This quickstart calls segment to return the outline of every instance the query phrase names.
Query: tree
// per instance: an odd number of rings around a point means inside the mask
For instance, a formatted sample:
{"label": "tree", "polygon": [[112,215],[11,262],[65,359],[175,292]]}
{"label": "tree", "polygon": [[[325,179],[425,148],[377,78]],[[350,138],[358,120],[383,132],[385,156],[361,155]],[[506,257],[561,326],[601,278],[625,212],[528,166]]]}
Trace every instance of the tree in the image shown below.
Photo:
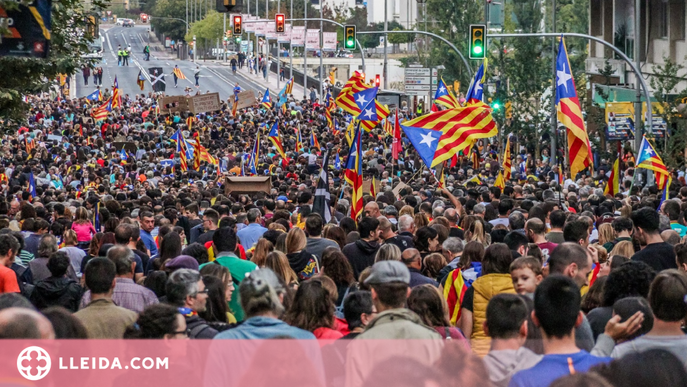
{"label": "tree", "polygon": [[[36,58],[0,57],[0,67],[6,76],[0,78],[0,117],[19,122],[25,122],[29,106],[22,101],[22,95],[46,91],[58,74],[73,74],[83,66],[94,64],[93,60],[80,57],[89,51],[88,46],[94,39],[83,32],[87,30],[87,14],[102,11],[107,3],[100,0],[93,0],[88,7],[80,0],[52,0],[51,42],[48,57],[44,59]],[[16,1],[2,0],[0,4],[4,9],[12,9],[18,5]],[[7,32],[0,29],[0,34]]]}
{"label": "tree", "polygon": [[[182,20],[185,20],[186,14],[186,0],[157,0],[155,6],[151,20],[151,25],[157,32],[161,33],[170,38],[176,40],[180,40],[184,38],[186,31],[186,26]],[[181,20],[159,19],[161,18],[176,18]]]}
{"label": "tree", "polygon": [[223,24],[223,15],[213,10],[208,12],[205,18],[192,24],[188,34],[184,37],[187,42],[192,41],[195,34],[197,41],[204,40],[208,41],[213,45],[217,39],[222,39],[224,35]]}
{"label": "tree", "polygon": [[[684,163],[687,152],[687,134],[685,134],[685,122],[682,118],[685,112],[678,110],[683,98],[687,97],[687,90],[680,90],[675,97],[676,87],[683,79],[677,75],[683,72],[684,66],[671,60],[670,58],[664,57],[664,64],[654,66],[654,74],[650,79],[650,85],[654,92],[653,96],[659,103],[662,107],[662,112],[652,107],[652,112],[655,116],[660,114],[665,120],[670,131],[671,136],[661,142],[660,147],[664,147],[663,158],[664,162],[668,165],[680,165]],[[650,128],[645,128],[645,133]],[[647,133],[647,137],[651,136]]]}

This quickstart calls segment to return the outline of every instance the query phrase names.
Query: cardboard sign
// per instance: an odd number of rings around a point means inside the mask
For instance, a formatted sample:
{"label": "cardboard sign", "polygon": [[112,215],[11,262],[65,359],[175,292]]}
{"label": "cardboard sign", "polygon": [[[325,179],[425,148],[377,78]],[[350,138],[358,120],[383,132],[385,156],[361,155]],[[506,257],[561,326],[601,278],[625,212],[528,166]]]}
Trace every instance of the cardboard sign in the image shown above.
{"label": "cardboard sign", "polygon": [[188,111],[188,98],[185,96],[168,96],[160,98],[160,114],[167,114],[177,112],[183,112]]}
{"label": "cardboard sign", "polygon": [[227,177],[225,185],[225,195],[247,193],[264,192],[268,194],[272,186],[271,179],[269,176],[261,176],[257,177]]}
{"label": "cardboard sign", "polygon": [[208,94],[197,95],[192,97],[188,99],[188,104],[189,110],[195,114],[216,111],[221,109],[220,104],[220,100],[219,93],[206,93]]}
{"label": "cardboard sign", "polygon": [[394,193],[395,197],[399,197],[399,192],[405,188],[409,188],[411,187],[402,182],[401,182],[393,188],[392,191]]}
{"label": "cardboard sign", "polygon": [[[371,190],[372,182],[371,178],[370,180],[365,180],[364,179],[362,189],[363,187],[363,193],[366,194],[370,194]],[[379,193],[380,182],[377,180],[376,179],[375,192]]]}
{"label": "cardboard sign", "polygon": [[255,93],[251,90],[246,90],[248,91],[243,91],[238,94],[238,104],[237,109],[243,109],[248,107],[252,107],[255,103]]}

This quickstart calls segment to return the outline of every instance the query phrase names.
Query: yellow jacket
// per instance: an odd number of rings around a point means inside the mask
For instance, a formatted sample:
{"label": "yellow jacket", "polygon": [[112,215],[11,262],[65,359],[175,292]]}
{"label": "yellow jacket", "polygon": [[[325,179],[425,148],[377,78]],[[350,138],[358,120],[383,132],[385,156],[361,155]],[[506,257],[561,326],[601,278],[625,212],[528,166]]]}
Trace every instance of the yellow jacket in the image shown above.
{"label": "yellow jacket", "polygon": [[477,278],[473,284],[474,291],[473,304],[473,326],[471,338],[471,345],[473,352],[482,357],[486,356],[490,347],[490,338],[484,334],[483,327],[483,323],[486,319],[486,311],[489,300],[495,295],[503,293],[515,293],[510,274],[488,274]]}

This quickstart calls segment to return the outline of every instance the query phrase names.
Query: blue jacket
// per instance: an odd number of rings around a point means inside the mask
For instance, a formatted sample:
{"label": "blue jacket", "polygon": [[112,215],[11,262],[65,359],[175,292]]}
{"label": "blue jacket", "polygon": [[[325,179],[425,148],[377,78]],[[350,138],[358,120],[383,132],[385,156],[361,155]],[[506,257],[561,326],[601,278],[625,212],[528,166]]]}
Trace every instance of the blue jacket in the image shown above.
{"label": "blue jacket", "polygon": [[222,332],[215,336],[215,339],[269,339],[286,336],[295,339],[316,339],[312,333],[299,328],[293,327],[278,319],[268,317],[258,316],[246,319],[243,323],[236,327]]}

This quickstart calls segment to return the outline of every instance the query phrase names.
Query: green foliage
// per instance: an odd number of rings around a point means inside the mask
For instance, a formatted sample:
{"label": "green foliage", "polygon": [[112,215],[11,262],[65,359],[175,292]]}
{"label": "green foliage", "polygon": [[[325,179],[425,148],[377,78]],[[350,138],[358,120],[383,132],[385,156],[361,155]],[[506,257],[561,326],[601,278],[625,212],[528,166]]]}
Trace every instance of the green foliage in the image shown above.
{"label": "green foliage", "polygon": [[[22,102],[22,95],[46,91],[50,85],[50,81],[56,78],[58,74],[72,74],[82,67],[93,63],[93,60],[80,58],[82,54],[88,53],[88,43],[92,40],[79,31],[85,31],[87,27],[87,14],[103,10],[107,3],[100,0],[95,0],[87,5],[79,0],[53,0],[51,39],[50,50],[47,59],[7,57],[0,57],[0,67],[4,74],[12,76],[0,77],[0,117],[21,122],[25,121],[28,106]],[[0,1],[0,5],[4,7],[16,6],[16,1]]]}
{"label": "green foliage", "polygon": [[[654,74],[649,81],[651,88],[655,91],[653,96],[662,106],[664,111],[661,115],[666,121],[671,131],[671,135],[668,139],[667,146],[662,155],[667,165],[683,165],[685,161],[684,157],[687,146],[687,126],[683,117],[686,112],[678,109],[682,103],[682,99],[687,97],[687,90],[683,90],[677,91],[677,97],[675,94],[677,85],[685,79],[678,76],[685,68],[682,64],[677,63],[668,58],[664,58],[664,65],[654,65]],[[664,148],[664,141],[657,139],[659,147]],[[652,114],[656,115],[660,113],[654,109]]]}
{"label": "green foliage", "polygon": [[[389,43],[393,44],[397,44],[412,43],[415,39],[416,34],[412,33],[397,33],[393,34],[388,34],[388,39]],[[394,20],[388,23],[388,30],[392,31],[396,31],[405,30],[404,26]]]}
{"label": "green foliage", "polygon": [[206,40],[213,43],[218,39],[222,39],[224,36],[223,22],[224,24],[223,14],[212,10],[208,12],[205,18],[192,24],[188,34],[185,36],[185,40],[189,42],[193,41],[193,37],[195,34],[197,41]]}
{"label": "green foliage", "polygon": [[153,12],[151,12],[154,17],[151,20],[152,27],[158,32],[164,34],[174,40],[182,40],[186,32],[186,27],[184,22],[178,20],[160,19],[160,17],[167,18],[177,18],[185,21],[186,13],[186,0],[157,0]]}

